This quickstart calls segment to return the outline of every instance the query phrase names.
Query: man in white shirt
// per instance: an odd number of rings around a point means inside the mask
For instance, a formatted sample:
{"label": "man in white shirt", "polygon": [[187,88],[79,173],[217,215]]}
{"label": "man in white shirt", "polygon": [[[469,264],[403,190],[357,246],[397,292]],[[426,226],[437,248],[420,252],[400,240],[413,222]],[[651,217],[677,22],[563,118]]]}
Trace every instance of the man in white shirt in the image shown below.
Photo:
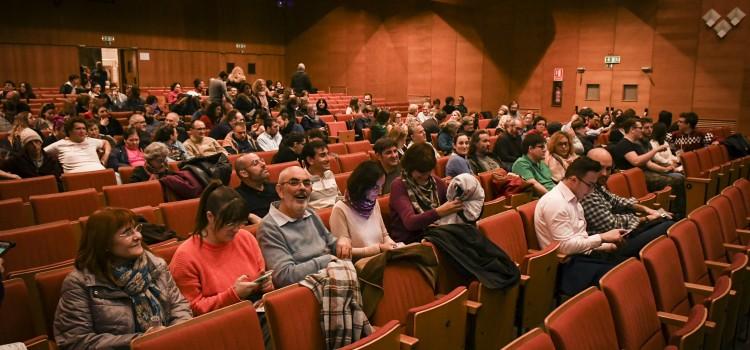
{"label": "man in white shirt", "polygon": [[302,154],[307,170],[311,174],[312,190],[309,201],[309,206],[316,210],[333,206],[340,195],[334,174],[330,169],[330,157],[327,145],[322,141],[313,141],[305,144]]}
{"label": "man in white shirt", "polygon": [[269,118],[264,121],[264,127],[265,131],[258,136],[257,141],[258,145],[263,151],[267,151],[278,150],[282,140],[282,136],[279,131],[279,124],[277,120]]}
{"label": "man in white shirt", "polygon": [[69,118],[65,123],[64,129],[68,137],[58,141],[44,148],[45,152],[58,159],[65,173],[70,173],[103,170],[111,151],[111,147],[109,143],[102,139],[98,139],[87,137],[86,121],[80,117]]}
{"label": "man in white shirt", "polygon": [[623,243],[623,235],[628,231],[616,229],[589,236],[587,232],[583,208],[579,202],[592,191],[598,179],[602,166],[597,162],[585,156],[577,159],[566,170],[565,178],[539,200],[534,213],[534,221],[537,237],[542,248],[554,242],[560,242],[559,252],[569,256],[568,261],[560,265],[559,291],[564,295],[572,296],[590,286],[596,285],[601,277],[624,258],[616,253],[619,245]]}

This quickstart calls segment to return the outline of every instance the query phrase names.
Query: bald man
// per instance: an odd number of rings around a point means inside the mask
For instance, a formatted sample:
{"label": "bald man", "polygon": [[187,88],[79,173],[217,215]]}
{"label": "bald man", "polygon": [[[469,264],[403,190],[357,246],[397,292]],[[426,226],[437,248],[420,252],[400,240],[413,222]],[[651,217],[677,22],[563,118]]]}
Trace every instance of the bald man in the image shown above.
{"label": "bald man", "polygon": [[[640,249],[654,239],[666,233],[667,229],[672,225],[671,216],[639,204],[635,198],[624,198],[611,193],[606,187],[607,180],[611,174],[613,165],[613,158],[605,148],[594,148],[588,152],[588,156],[601,164],[601,172],[593,190],[581,201],[587,225],[587,231],[590,236],[614,229],[621,229],[632,230],[626,237],[625,244],[619,248],[618,253],[625,256],[637,256]],[[636,213],[642,213],[645,215],[639,217]]]}
{"label": "bald man", "polygon": [[282,171],[275,189],[281,200],[271,204],[268,214],[262,219],[257,236],[267,267],[273,270],[273,285],[279,288],[302,281],[308,275],[323,269],[335,258],[333,254],[343,259],[351,259],[351,241],[346,238],[337,238],[330,233],[313,209],[308,207],[312,184],[310,173],[298,166],[291,166]]}
{"label": "bald man", "polygon": [[235,170],[241,182],[241,183],[236,189],[245,201],[250,213],[248,219],[252,224],[256,224],[260,223],[262,217],[266,216],[272,203],[280,199],[276,191],[275,184],[268,182],[269,174],[265,161],[255,153],[249,153],[243,155],[236,160],[235,165]]}

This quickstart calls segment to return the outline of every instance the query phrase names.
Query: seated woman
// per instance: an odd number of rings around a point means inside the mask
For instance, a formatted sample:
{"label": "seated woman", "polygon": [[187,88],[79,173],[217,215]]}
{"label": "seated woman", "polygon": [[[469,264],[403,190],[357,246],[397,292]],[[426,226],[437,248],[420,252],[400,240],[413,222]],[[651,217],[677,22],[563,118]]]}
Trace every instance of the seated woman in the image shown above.
{"label": "seated woman", "polygon": [[328,104],[326,100],[322,98],[319,98],[316,102],[317,115],[332,115],[328,108]]}
{"label": "seated woman", "polygon": [[156,131],[154,135],[154,143],[161,143],[168,149],[168,161],[174,161],[178,162],[192,158],[187,152],[182,143],[178,140],[179,134],[177,129],[170,125],[161,125]]}
{"label": "seated woman", "polygon": [[459,133],[454,137],[453,148],[453,153],[451,154],[446,166],[446,171],[445,175],[449,177],[454,177],[464,173],[473,174],[470,167],[467,157],[469,146],[469,137],[463,133]]}
{"label": "seated woman", "polygon": [[438,149],[445,154],[450,154],[453,149],[453,141],[457,133],[461,123],[452,121],[444,124],[440,131],[438,135]]}
{"label": "seated woman", "polygon": [[165,176],[174,174],[168,167],[167,158],[169,151],[165,145],[159,142],[155,142],[146,147],[144,154],[145,162],[143,166],[139,166],[135,168],[130,178],[130,183],[140,182],[153,180],[157,180]]}
{"label": "seated woman", "polygon": [[330,221],[331,233],[336,236],[350,238],[352,246],[352,258],[357,259],[367,257],[395,248],[396,244],[388,235],[377,199],[380,190],[385,181],[385,175],[378,162],[370,160],[358,165],[347,180],[347,190],[345,200],[336,202],[332,210]]}
{"label": "seated woman", "polygon": [[[675,155],[668,146],[665,150],[656,153],[652,159],[653,162],[663,167],[674,166],[673,173],[682,173],[683,169],[681,163],[680,158]],[[652,148],[656,149],[663,145],[667,145],[666,138],[668,127],[662,123],[656,123],[653,127],[652,139],[650,141]]]}
{"label": "seated woman", "polygon": [[547,119],[542,116],[538,115],[533,118],[532,124],[533,128],[529,130],[526,134],[538,134],[544,137],[546,141],[549,137],[549,134],[547,130]]}
{"label": "seated woman", "polygon": [[573,141],[571,136],[566,132],[555,132],[550,138],[547,143],[548,152],[545,156],[545,163],[549,168],[551,172],[552,178],[556,183],[560,181],[565,177],[565,173],[568,167],[578,156],[572,150],[572,145]]}
{"label": "seated woman", "polygon": [[190,319],[191,313],[189,305],[178,289],[164,261],[147,250],[141,235],[141,225],[136,224],[136,216],[131,210],[120,208],[105,208],[95,212],[89,217],[75,262],[75,269],[64,279],[53,325],[55,340],[59,349],[108,348],[129,348],[130,342],[138,336]]}
{"label": "seated woman", "polygon": [[125,133],[123,143],[113,149],[112,153],[109,160],[109,167],[115,169],[116,171],[122,166],[130,166],[134,167],[143,166],[146,161],[143,151],[140,147],[140,139],[138,129],[134,128],[129,128]]}
{"label": "seated woman", "polygon": [[187,298],[194,313],[200,315],[248,299],[258,300],[262,294],[274,288],[269,279],[262,285],[252,282],[264,273],[266,266],[258,244],[254,236],[239,227],[247,222],[248,212],[243,198],[234,190],[217,182],[211,182],[201,196],[197,213],[196,226],[192,236],[182,243],[175,253],[170,264],[170,269],[181,292]]}
{"label": "seated woman", "polygon": [[403,170],[402,175],[394,180],[391,186],[390,203],[392,222],[390,229],[392,238],[397,242],[410,243],[419,241],[425,229],[440,218],[462,210],[462,204],[461,200],[446,201],[447,186],[442,180],[431,175],[436,165],[434,149],[428,143],[419,143],[409,148],[402,159],[401,164]]}

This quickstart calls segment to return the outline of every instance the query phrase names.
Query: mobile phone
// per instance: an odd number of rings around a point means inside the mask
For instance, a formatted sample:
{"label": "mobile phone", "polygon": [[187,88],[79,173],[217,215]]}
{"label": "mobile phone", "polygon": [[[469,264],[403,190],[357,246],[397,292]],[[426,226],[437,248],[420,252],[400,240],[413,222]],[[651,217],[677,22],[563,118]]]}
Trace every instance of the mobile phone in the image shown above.
{"label": "mobile phone", "polygon": [[629,230],[621,230],[625,232],[621,233],[621,237],[625,237],[631,233],[632,231],[632,229],[627,229]]}
{"label": "mobile phone", "polygon": [[267,279],[271,277],[273,272],[273,270],[268,270],[256,279],[252,282],[254,283],[261,284]]}
{"label": "mobile phone", "polygon": [[6,253],[12,248],[16,246],[15,242],[9,241],[0,241],[0,256],[2,256]]}

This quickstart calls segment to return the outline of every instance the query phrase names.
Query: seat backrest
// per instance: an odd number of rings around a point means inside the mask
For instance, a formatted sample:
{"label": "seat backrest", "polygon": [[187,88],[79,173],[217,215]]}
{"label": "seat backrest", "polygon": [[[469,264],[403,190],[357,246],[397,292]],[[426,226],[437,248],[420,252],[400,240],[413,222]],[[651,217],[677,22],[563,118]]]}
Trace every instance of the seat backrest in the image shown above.
{"label": "seat backrest", "polygon": [[260,158],[264,160],[267,165],[271,165],[274,156],[277,152],[277,150],[274,150],[270,151],[265,151],[255,152]]}
{"label": "seat backrest", "polygon": [[347,149],[347,153],[357,153],[362,152],[366,153],[371,150],[373,149],[373,147],[369,140],[363,140],[365,141],[346,142],[345,145]]}
{"label": "seat backrest", "polygon": [[165,260],[167,264],[169,264],[181,242],[176,240],[164,243],[157,244],[150,247],[152,253],[157,256]]}
{"label": "seat backrest", "polygon": [[625,176],[631,196],[638,198],[644,197],[649,194],[646,184],[646,180],[645,176],[643,172],[640,168],[635,167],[622,172]]}
{"label": "seat backrest", "polygon": [[613,318],[608,301],[603,292],[594,287],[591,287],[568,300],[547,316],[544,321],[545,327],[548,331],[556,349],[564,350],[585,349],[618,350],[618,341]]}
{"label": "seat backrest", "polygon": [[442,178],[446,176],[446,168],[448,161],[450,158],[449,156],[445,156],[443,157],[439,157],[437,160],[436,168],[435,169],[435,173],[437,177]]}
{"label": "seat backrest", "polygon": [[129,208],[135,208],[145,206],[151,206],[156,207],[164,201],[164,198],[160,182],[156,180],[143,182],[103,187],[103,191],[105,195],[107,206]]}
{"label": "seat backrest", "polygon": [[552,341],[549,335],[540,328],[534,328],[512,342],[501,349],[504,350],[555,350],[555,346]]}
{"label": "seat backrest", "polygon": [[30,210],[25,206],[21,198],[12,198],[14,199],[0,200],[0,230],[4,230],[33,225],[34,224]]}
{"label": "seat backrest", "polygon": [[657,316],[657,310],[648,275],[646,270],[642,263],[634,258],[630,258],[611,270],[600,279],[600,286],[606,295],[611,309],[618,335],[619,348],[628,349],[660,349],[666,345],[665,339],[662,334],[661,324]]}
{"label": "seat backrest", "polygon": [[351,172],[347,172],[343,173],[340,173],[335,175],[335,179],[340,193],[342,194],[346,193],[347,189],[347,183],[349,178],[351,174]]}
{"label": "seat backrest", "polygon": [[69,273],[73,271],[73,266],[46,271],[35,274],[34,278],[39,295],[43,314],[49,339],[54,339],[53,328],[53,324],[57,307],[61,294],[62,284]]}
{"label": "seat backrest", "polygon": [[58,192],[58,188],[56,179],[52,174],[47,176],[43,176],[24,179],[0,181],[0,199],[4,199],[21,198],[25,201],[29,201],[29,197],[33,195],[49,194]]}
{"label": "seat backrest", "polygon": [[679,255],[676,247],[673,241],[664,236],[660,236],[652,241],[643,248],[640,253],[640,259],[645,265],[653,290],[657,308],[659,310],[682,315],[686,315],[690,309],[690,301],[688,296],[688,292],[684,284],[684,273],[680,264]]}
{"label": "seat backrest", "polygon": [[42,195],[35,195],[30,197],[30,201],[33,209],[35,219],[37,223],[45,223],[60,220],[75,220],[83,216],[88,216],[101,207],[101,203],[95,189],[85,189],[81,190]]}
{"label": "seat backrest", "polygon": [[275,349],[324,349],[320,320],[320,306],[318,300],[308,288],[296,284],[265,294],[263,298],[266,312],[266,318],[273,344]]}
{"label": "seat backrest", "polygon": [[92,171],[88,172],[70,173],[63,174],[61,177],[65,191],[70,191],[83,189],[94,188],[98,191],[101,191],[103,186],[116,185],[116,179],[113,169],[103,169],[105,170]]}
{"label": "seat backrest", "polygon": [[511,259],[517,263],[521,263],[527,253],[528,248],[524,231],[524,225],[518,212],[514,210],[508,210],[501,213],[482,219],[477,222],[480,231],[491,241],[510,256]]}
{"label": "seat backrest", "polygon": [[726,162],[728,161],[723,159],[723,153],[720,148],[724,146],[716,145],[709,145],[707,148],[711,157],[712,163],[715,164],[722,164]]}
{"label": "seat backrest", "polygon": [[263,335],[257,314],[252,304],[248,300],[204,314],[179,324],[168,327],[160,331],[147,334],[135,338],[131,343],[131,348],[135,350],[158,349],[183,349],[187,348],[204,349],[214,348],[221,349],[243,349],[260,350],[264,349]]}
{"label": "seat backrest", "polygon": [[698,178],[705,177],[701,169],[701,166],[697,154],[693,151],[688,152],[683,152],[681,156],[682,163],[683,167],[686,177],[693,177]]}
{"label": "seat backrest", "polygon": [[400,324],[396,321],[392,320],[376,330],[368,336],[357,341],[349,345],[339,348],[339,350],[395,350],[400,348],[399,333]]}
{"label": "seat backrest", "polygon": [[733,213],[734,213],[735,224],[737,228],[748,228],[747,209],[745,208],[743,194],[738,188],[733,186],[730,186],[721,191],[721,195],[725,196],[729,199],[732,204]]}
{"label": "seat backrest", "polygon": [[142,206],[144,207],[133,208],[131,209],[136,215],[141,216],[148,222],[154,224],[164,224],[159,219],[157,215],[156,208],[149,206]]}
{"label": "seat backrest", "polygon": [[695,151],[702,171],[707,171],[714,167],[721,165],[719,164],[714,164],[711,157],[709,150],[705,148],[701,148],[696,150]]}
{"label": "seat backrest", "polygon": [[718,216],[713,208],[704,204],[689,214],[688,218],[694,222],[700,235],[705,259],[723,262],[727,261],[726,251],[723,246],[723,237],[721,233],[721,225]]}
{"label": "seat backrest", "polygon": [[388,194],[378,197],[378,204],[380,208],[382,218],[386,228],[390,226],[391,219],[390,206],[389,201],[390,203],[390,196],[391,195]]}
{"label": "seat backrest", "polygon": [[733,186],[739,189],[744,201],[745,207],[746,209],[750,208],[750,181],[746,179],[742,178],[740,178],[734,182]]}
{"label": "seat backrest", "polygon": [[299,163],[295,161],[290,161],[292,162],[287,162],[267,165],[267,169],[269,172],[269,181],[273,183],[277,183],[281,172],[285,169],[292,166],[299,166]]}
{"label": "seat backrest", "polygon": [[347,131],[346,122],[342,121],[338,121],[336,122],[328,123],[327,125],[329,129],[331,136],[337,136],[339,132],[343,131]]}
{"label": "seat backrest", "polygon": [[739,244],[740,242],[737,233],[732,204],[728,197],[721,195],[713,197],[708,203],[709,207],[713,208],[718,217],[721,227],[722,238],[725,243]]}
{"label": "seat backrest", "polygon": [[627,179],[623,173],[613,173],[607,180],[607,186],[608,190],[617,195],[621,197],[627,198],[632,197],[630,189],[628,185]]}
{"label": "seat backrest", "polygon": [[534,214],[537,202],[539,202],[536,200],[526,203],[515,208],[520,215],[523,222],[528,248],[537,250],[541,249],[536,235],[534,223]]}
{"label": "seat backrest", "polygon": [[195,227],[196,216],[199,203],[199,198],[192,199],[165,203],[159,205],[165,225],[170,229],[174,231],[180,239],[185,239],[192,233]]}
{"label": "seat backrest", "polygon": [[347,146],[343,143],[333,143],[328,145],[327,144],[329,153],[341,155],[342,154],[347,154]]}
{"label": "seat backrest", "polygon": [[332,207],[326,207],[328,208],[317,209],[316,213],[327,228],[330,230],[330,218],[332,211]]}
{"label": "seat backrest", "polygon": [[70,221],[59,221],[50,223],[14,229],[0,232],[0,240],[16,242],[16,247],[10,250],[3,256],[6,275],[22,270],[41,267],[47,265],[68,261],[76,257],[79,238]]}
{"label": "seat backrest", "polygon": [[705,264],[705,259],[698,229],[693,221],[688,219],[683,219],[670,227],[667,232],[668,237],[673,241],[677,249],[683,271],[684,280],[687,282],[709,285],[711,284],[709,273]]}
{"label": "seat backrest", "polygon": [[705,332],[703,327],[708,317],[707,309],[702,305],[695,305],[690,311],[688,318],[684,325],[670,336],[670,344],[675,345],[680,349],[691,350],[703,349],[704,335]]}
{"label": "seat backrest", "polygon": [[127,184],[131,183],[130,179],[132,175],[134,172],[135,168],[131,166],[121,166],[117,168],[120,175],[121,183],[123,184]]}
{"label": "seat backrest", "polygon": [[357,153],[351,153],[343,155],[339,155],[338,160],[341,167],[341,172],[350,172],[354,170],[357,166],[365,161],[369,160],[369,157],[366,152],[361,152]]}
{"label": "seat backrest", "polygon": [[28,290],[24,281],[18,278],[2,281],[5,291],[4,301],[0,306],[0,340],[0,344],[7,344],[17,342],[22,342],[42,335],[34,330],[34,321],[32,317],[31,300]]}
{"label": "seat backrest", "polygon": [[376,326],[383,325],[392,320],[397,320],[404,325],[408,325],[407,320],[408,310],[412,308],[428,304],[435,300],[435,293],[430,283],[419,269],[413,265],[402,262],[395,261],[388,263],[384,270],[382,283],[383,291],[383,295],[375,309],[374,315],[370,320],[372,324]]}

